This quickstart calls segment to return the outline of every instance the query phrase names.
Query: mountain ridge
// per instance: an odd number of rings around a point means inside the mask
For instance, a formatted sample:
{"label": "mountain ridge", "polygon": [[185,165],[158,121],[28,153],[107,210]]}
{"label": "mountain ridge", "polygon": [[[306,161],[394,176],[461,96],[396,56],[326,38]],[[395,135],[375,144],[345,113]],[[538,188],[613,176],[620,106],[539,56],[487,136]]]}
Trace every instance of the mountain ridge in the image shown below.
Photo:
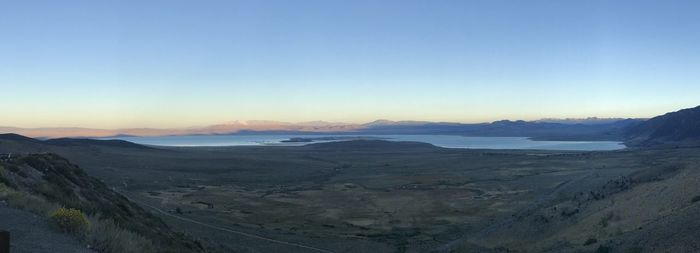
{"label": "mountain ridge", "polygon": [[[266,134],[433,134],[492,137],[528,137],[539,140],[569,141],[574,140],[596,141],[598,140],[623,141],[630,146],[651,146],[671,143],[679,144],[700,142],[700,106],[688,108],[647,119],[599,118],[595,117],[583,118],[566,118],[562,119],[548,118],[533,121],[513,120],[501,120],[488,123],[467,123],[418,121],[412,120],[396,121],[381,119],[362,124],[320,121],[313,121],[294,123],[264,120],[234,121],[221,124],[199,127],[176,129],[136,128],[107,130],[75,127],[41,128],[0,127],[0,133],[13,133],[18,135],[2,135],[3,139],[26,140],[24,136],[49,140],[48,144],[59,145],[76,145],[74,138],[114,137],[127,136],[158,136],[203,135]],[[107,144],[102,142],[88,143],[96,146]],[[127,146],[123,143],[110,143],[114,145]]]}
{"label": "mountain ridge", "polygon": [[[492,122],[476,123],[442,122],[420,121],[411,120],[397,121],[381,119],[362,124],[322,121],[313,121],[294,123],[275,121],[256,120],[246,121],[233,121],[225,123],[198,127],[165,129],[153,128],[96,129],[92,128],[68,127],[34,128],[24,128],[0,126],[0,133],[15,133],[35,138],[49,139],[62,138],[87,138],[125,136],[162,136],[185,135],[219,135],[236,134],[248,132],[285,132],[290,133],[294,132],[307,133],[376,133],[393,131],[397,133],[427,134],[443,133],[472,135],[480,127],[487,127],[491,125],[500,125],[509,122],[539,124],[559,124],[550,126],[560,126],[560,128],[570,128],[574,126],[590,126],[594,128],[632,119],[624,119],[607,122],[600,122],[596,124],[585,124],[580,121],[575,123],[567,122],[549,122],[541,120],[534,121],[510,120],[501,120]],[[506,136],[516,136],[516,133],[510,133]],[[540,136],[527,136],[531,138]]]}
{"label": "mountain ridge", "polygon": [[654,146],[668,144],[687,144],[700,142],[700,106],[689,108],[667,113],[650,119],[646,121],[635,123],[626,128],[624,137],[629,145],[640,146]]}

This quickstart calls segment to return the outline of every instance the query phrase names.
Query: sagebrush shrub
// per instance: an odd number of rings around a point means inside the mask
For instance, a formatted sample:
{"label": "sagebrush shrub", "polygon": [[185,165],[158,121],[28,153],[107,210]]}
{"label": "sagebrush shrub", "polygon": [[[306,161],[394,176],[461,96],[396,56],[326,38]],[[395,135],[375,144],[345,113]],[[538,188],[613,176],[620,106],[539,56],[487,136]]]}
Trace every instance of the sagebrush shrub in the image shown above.
{"label": "sagebrush shrub", "polygon": [[51,214],[51,220],[58,228],[64,232],[75,234],[81,234],[87,232],[88,222],[87,218],[84,213],[77,209],[69,208],[65,208],[61,207]]}
{"label": "sagebrush shrub", "polygon": [[89,222],[87,240],[91,247],[99,252],[106,253],[145,253],[156,252],[154,247],[151,241],[133,232],[121,228],[115,224],[113,220],[109,219],[101,219],[98,217],[89,217]]}

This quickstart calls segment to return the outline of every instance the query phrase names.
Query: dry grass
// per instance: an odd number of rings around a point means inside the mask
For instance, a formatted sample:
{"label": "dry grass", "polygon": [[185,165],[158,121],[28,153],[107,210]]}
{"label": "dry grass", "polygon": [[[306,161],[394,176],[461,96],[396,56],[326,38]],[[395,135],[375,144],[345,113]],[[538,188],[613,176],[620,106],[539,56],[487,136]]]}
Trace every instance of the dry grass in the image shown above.
{"label": "dry grass", "polygon": [[100,252],[113,253],[128,253],[155,252],[156,250],[151,241],[133,232],[122,229],[111,220],[107,219],[101,219],[98,217],[90,217],[88,232],[86,238],[85,238],[92,248]]}
{"label": "dry grass", "polygon": [[82,235],[87,232],[87,230],[89,223],[85,214],[81,211],[77,209],[71,208],[66,208],[62,207],[52,213],[50,217],[51,222],[57,226],[63,232],[72,234],[77,235]]}
{"label": "dry grass", "polygon": [[157,252],[151,241],[137,234],[119,227],[110,219],[103,219],[99,217],[86,215],[79,210],[70,208],[65,208],[46,200],[45,198],[23,192],[19,192],[0,183],[0,200],[5,200],[11,206],[18,209],[25,210],[46,217],[62,231],[70,234],[89,245],[89,247],[99,252],[108,253],[144,253]]}
{"label": "dry grass", "polygon": [[60,207],[57,204],[49,202],[45,199],[39,196],[32,195],[27,193],[23,192],[16,191],[8,187],[3,184],[0,184],[0,199],[6,200],[9,205],[13,207],[31,212],[42,216],[47,217],[52,213]]}

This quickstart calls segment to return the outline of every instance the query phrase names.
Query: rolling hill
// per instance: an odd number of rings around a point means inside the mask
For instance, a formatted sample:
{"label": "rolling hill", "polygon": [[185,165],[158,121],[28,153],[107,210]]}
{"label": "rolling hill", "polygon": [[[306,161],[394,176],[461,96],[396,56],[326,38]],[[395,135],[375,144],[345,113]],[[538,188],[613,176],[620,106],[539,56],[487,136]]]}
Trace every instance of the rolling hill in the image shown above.
{"label": "rolling hill", "polygon": [[649,146],[666,145],[670,144],[675,145],[691,145],[700,142],[700,106],[693,108],[685,109],[675,112],[668,113],[645,121],[630,125],[625,131],[625,138],[628,144],[634,146]]}
{"label": "rolling hill", "polygon": [[[159,218],[150,213],[113,190],[100,180],[88,175],[85,171],[57,154],[41,154],[3,155],[0,159],[0,198],[12,206],[42,215],[53,212],[56,206],[79,209],[90,217],[90,223],[95,228],[90,228],[87,236],[77,236],[99,252],[132,252],[133,248],[139,252],[201,252],[205,251],[199,244],[180,233],[174,231]],[[143,247],[155,247],[154,251],[149,251]],[[4,136],[17,140],[17,136]],[[19,139],[25,143],[32,139]],[[130,245],[116,245],[126,243]]]}

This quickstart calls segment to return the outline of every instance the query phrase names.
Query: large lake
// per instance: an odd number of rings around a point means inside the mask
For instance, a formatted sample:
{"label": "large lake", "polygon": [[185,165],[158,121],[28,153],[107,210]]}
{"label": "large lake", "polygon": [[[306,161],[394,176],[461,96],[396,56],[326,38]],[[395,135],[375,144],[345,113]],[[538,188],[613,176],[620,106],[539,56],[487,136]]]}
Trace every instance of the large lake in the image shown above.
{"label": "large lake", "polygon": [[[394,141],[411,141],[429,143],[439,147],[454,148],[487,149],[527,149],[550,150],[570,150],[591,151],[614,150],[626,148],[623,143],[610,141],[537,141],[524,137],[472,137],[441,135],[203,135],[199,136],[174,136],[152,137],[115,137],[102,139],[118,139],[146,145],[171,146],[248,146],[271,145],[297,146],[312,143],[358,139],[380,139]],[[291,139],[297,142],[287,142]]]}

